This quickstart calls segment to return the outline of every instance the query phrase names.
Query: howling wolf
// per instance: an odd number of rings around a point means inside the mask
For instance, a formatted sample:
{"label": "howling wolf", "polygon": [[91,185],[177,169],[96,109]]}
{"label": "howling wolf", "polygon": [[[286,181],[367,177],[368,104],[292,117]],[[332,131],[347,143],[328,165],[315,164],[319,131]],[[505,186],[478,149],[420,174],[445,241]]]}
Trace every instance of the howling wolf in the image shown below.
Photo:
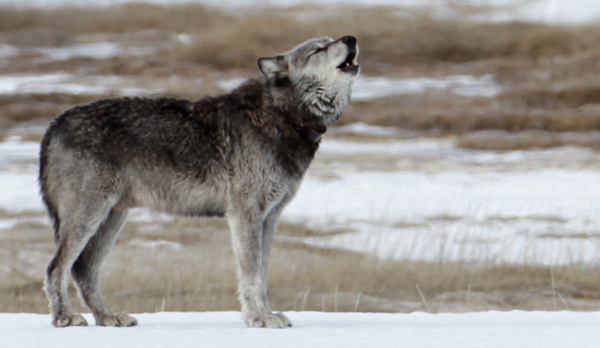
{"label": "howling wolf", "polygon": [[93,314],[98,326],[134,326],[138,321],[127,314],[112,312],[103,299],[100,284],[100,266],[119,235],[129,208],[144,207],[185,216],[218,216],[226,218],[230,227],[239,283],[238,293],[244,319],[249,327],[290,327],[292,322],[282,314],[272,312],[267,299],[267,283],[269,256],[282,210],[294,196],[328,126],[338,119],[349,101],[352,85],[360,70],[357,61],[359,49],[353,36],[345,36],[337,40],[325,37],[310,40],[281,55],[257,59],[262,77],[249,80],[229,94],[192,101],[168,98],[147,99],[135,98],[106,99],[69,109],[54,120],[42,140],[39,177],[43,199],[54,225],[57,250],[47,269],[45,288],[49,301],[54,325],[58,327],[87,325],[86,319],[72,311],[68,298],[69,270],[72,275],[81,297]]}

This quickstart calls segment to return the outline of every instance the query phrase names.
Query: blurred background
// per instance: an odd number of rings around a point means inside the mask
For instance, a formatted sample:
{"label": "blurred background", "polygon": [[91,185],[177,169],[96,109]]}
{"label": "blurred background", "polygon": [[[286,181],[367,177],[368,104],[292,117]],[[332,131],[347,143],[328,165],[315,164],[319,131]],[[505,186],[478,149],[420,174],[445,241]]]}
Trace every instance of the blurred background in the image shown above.
{"label": "blurred background", "polygon": [[[54,252],[53,233],[39,196],[37,180],[39,142],[52,118],[71,107],[105,97],[166,96],[193,99],[228,92],[246,79],[259,75],[256,59],[281,53],[312,37],[355,35],[359,40],[362,73],[353,88],[352,101],[339,122],[329,130],[294,202],[284,211],[271,265],[269,296],[274,310],[413,312],[458,312],[488,310],[600,310],[600,73],[600,3],[592,0],[402,0],[348,1],[234,0],[225,5],[217,1],[40,1],[0,0],[0,312],[48,312],[42,287],[45,269]],[[145,210],[133,210],[118,242],[103,267],[103,288],[108,303],[115,309],[129,312],[238,310],[235,275],[227,225],[224,220],[179,218]]]}

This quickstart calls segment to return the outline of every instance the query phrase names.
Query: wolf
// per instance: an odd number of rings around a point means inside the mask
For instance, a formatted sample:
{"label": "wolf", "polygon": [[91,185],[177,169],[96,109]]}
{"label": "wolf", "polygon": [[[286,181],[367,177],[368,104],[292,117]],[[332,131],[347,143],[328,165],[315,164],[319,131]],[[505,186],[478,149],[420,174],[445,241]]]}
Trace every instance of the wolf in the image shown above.
{"label": "wolf", "polygon": [[353,82],[361,71],[357,61],[359,50],[355,36],[345,36],[337,40],[327,37],[311,39],[282,54],[258,59],[259,77],[247,81],[229,94],[192,101],[172,98],[119,98],[100,100],[67,110],[52,121],[41,142],[39,181],[43,200],[54,227],[57,250],[47,269],[44,288],[50,303],[53,325],[59,327],[88,325],[82,315],[73,312],[68,298],[69,270],[83,302],[92,312],[98,326],[135,326],[138,321],[130,315],[111,311],[101,293],[100,266],[119,235],[129,208],[144,207],[173,214],[197,217],[225,217],[230,228],[238,279],[238,294],[244,320],[249,327],[285,328],[293,324],[284,314],[272,312],[267,299],[267,284],[269,257],[281,212],[294,196],[328,126],[338,120],[349,101]]}

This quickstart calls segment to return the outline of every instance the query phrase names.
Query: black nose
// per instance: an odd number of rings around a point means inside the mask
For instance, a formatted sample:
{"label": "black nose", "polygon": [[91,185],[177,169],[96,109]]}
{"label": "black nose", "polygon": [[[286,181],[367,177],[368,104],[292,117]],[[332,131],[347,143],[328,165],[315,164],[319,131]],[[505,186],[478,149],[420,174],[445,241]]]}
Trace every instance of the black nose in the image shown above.
{"label": "black nose", "polygon": [[343,43],[350,47],[354,47],[356,44],[357,40],[355,37],[351,36],[344,36],[341,40]]}

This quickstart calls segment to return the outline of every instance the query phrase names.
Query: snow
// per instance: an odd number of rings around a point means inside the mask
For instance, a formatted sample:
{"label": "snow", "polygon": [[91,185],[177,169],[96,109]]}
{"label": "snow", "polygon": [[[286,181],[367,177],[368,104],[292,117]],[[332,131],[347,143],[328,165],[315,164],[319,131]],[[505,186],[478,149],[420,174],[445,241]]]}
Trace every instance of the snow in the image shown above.
{"label": "snow", "polygon": [[[216,0],[141,0],[143,2],[167,5],[187,3],[198,3],[210,6],[231,9],[257,8],[264,7],[285,7],[311,4],[331,7],[340,6],[390,6],[415,9],[423,8],[432,11],[433,15],[447,17],[466,15],[460,11],[461,5],[484,9],[480,14],[475,13],[467,16],[472,19],[486,21],[501,21],[514,20],[543,22],[564,24],[581,23],[592,23],[600,18],[600,2],[593,0],[535,0],[531,1],[511,0],[381,0],[366,1],[362,0],[235,0],[225,2]],[[140,0],[88,0],[82,5],[82,1],[72,0],[3,0],[1,5],[14,7],[53,8],[64,6],[110,6],[131,2],[140,2]],[[485,7],[492,7],[494,11],[486,11]]]}
{"label": "snow", "polygon": [[391,79],[383,77],[370,77],[360,76],[356,81],[353,87],[352,96],[352,100],[357,101],[374,99],[394,95],[422,94],[430,90],[447,90],[457,95],[466,96],[476,96],[493,97],[501,91],[501,87],[496,84],[493,75],[476,76],[462,75],[454,75],[440,78],[423,77],[406,79]]}
{"label": "snow", "polygon": [[18,54],[18,49],[17,49],[12,46],[5,44],[0,44],[0,59],[10,57],[15,55]]}
{"label": "snow", "polygon": [[44,75],[34,74],[28,75],[24,74],[18,75],[0,75],[0,94],[12,94],[16,93],[19,89],[27,86],[30,84],[34,84],[55,83],[63,81],[69,78],[69,74],[60,73],[56,74],[50,74]]}
{"label": "snow", "polygon": [[0,192],[3,192],[0,196],[0,209],[13,213],[31,211],[40,211],[42,207],[37,180],[37,175],[29,173],[5,172],[0,172]]}
{"label": "snow", "polygon": [[9,136],[2,142],[0,142],[0,168],[5,168],[11,164],[17,164],[24,161],[26,162],[29,160],[37,162],[37,154],[38,154],[40,145],[36,142],[23,142],[21,136]]}
{"label": "snow", "polygon": [[0,75],[0,95],[21,94],[43,94],[60,93],[97,95],[112,94],[117,94],[125,96],[132,96],[154,94],[164,92],[162,89],[154,90],[148,90],[143,88],[123,86],[128,83],[121,77],[117,76],[94,76],[78,77],[74,75],[65,73],[43,74],[26,74]]}
{"label": "snow", "polygon": [[223,80],[218,82],[219,87],[223,89],[225,92],[230,91],[236,88],[246,81],[246,79],[242,78],[231,78],[233,79],[229,79]]}
{"label": "snow", "polygon": [[311,171],[307,174],[297,195],[284,211],[282,219],[294,223],[303,223],[318,231],[340,231],[348,233],[302,239],[309,244],[341,248],[372,253],[382,258],[434,261],[456,261],[551,265],[600,263],[600,245],[597,232],[600,227],[599,205],[596,198],[600,195],[597,166],[581,167],[582,163],[596,163],[600,157],[589,149],[567,147],[553,149],[503,152],[456,149],[450,139],[413,139],[359,143],[345,140],[325,139]]}
{"label": "snow", "polygon": [[506,10],[497,12],[487,16],[479,16],[483,20],[494,20],[498,21],[515,20],[544,22],[562,24],[591,23],[596,22],[600,17],[600,2],[593,0],[545,0],[529,1],[509,0],[507,5],[522,5],[515,8],[509,6]]}
{"label": "snow", "polygon": [[173,250],[180,250],[184,247],[181,243],[174,242],[162,240],[147,240],[136,238],[128,242],[129,246],[130,245],[136,246],[144,248],[153,249],[164,247],[169,248]]}
{"label": "snow", "polygon": [[[599,226],[598,207],[593,200],[600,195],[600,185],[597,172],[586,171],[545,170],[525,173],[463,173],[453,172],[426,174],[411,172],[387,173],[371,172],[340,174],[337,180],[324,180],[310,176],[303,182],[302,188],[295,199],[284,212],[283,217],[287,221],[303,222],[318,230],[336,229],[357,232],[329,237],[318,237],[305,240],[310,244],[340,247],[354,250],[374,252],[382,257],[431,261],[490,261],[507,263],[556,264],[600,262],[599,244],[594,237]],[[590,234],[590,239],[568,238],[569,234]],[[547,238],[553,234],[558,234],[565,238]]]}
{"label": "snow", "polygon": [[352,134],[375,135],[388,136],[399,135],[402,131],[396,128],[388,127],[374,126],[359,122],[347,125],[338,127],[332,127],[328,130],[330,134],[341,134],[348,133]]}
{"label": "snow", "polygon": [[49,47],[51,48],[42,47],[30,49],[46,56],[43,60],[65,60],[76,57],[85,57],[99,59],[105,59],[123,55],[145,55],[153,53],[154,49],[149,47],[141,48],[128,48],[122,47],[119,43],[111,42],[97,42],[99,43],[79,44],[63,47]]}
{"label": "snow", "polygon": [[[140,326],[125,328],[86,327],[52,328],[49,315],[29,314],[0,314],[0,334],[2,347],[36,348],[69,347],[196,347],[297,347],[359,348],[370,347],[397,347],[416,348],[420,347],[459,348],[468,347],[505,348],[538,347],[551,348],[576,347],[580,348],[597,347],[600,340],[600,313],[498,311],[456,314],[430,314],[418,312],[409,314],[294,312],[286,313],[295,326],[287,329],[250,329],[245,327],[238,312],[215,312],[193,313],[164,312],[149,314],[136,314]],[[85,318],[92,324],[94,319],[88,314]]]}
{"label": "snow", "polygon": [[[40,58],[36,58],[36,62],[44,62],[62,60],[66,60],[77,57],[81,57],[99,59],[106,59],[118,56],[147,55],[151,54],[156,50],[151,47],[124,47],[120,44],[115,42],[97,42],[95,43],[76,44],[60,47],[41,47],[19,48],[5,44],[0,44],[0,63],[7,64],[4,60],[19,54],[31,54],[40,55]],[[191,36],[183,34],[178,36],[180,42],[189,42]]]}
{"label": "snow", "polygon": [[193,36],[186,34],[178,34],[177,37],[178,41],[184,44],[190,44],[194,42],[194,40]]}

